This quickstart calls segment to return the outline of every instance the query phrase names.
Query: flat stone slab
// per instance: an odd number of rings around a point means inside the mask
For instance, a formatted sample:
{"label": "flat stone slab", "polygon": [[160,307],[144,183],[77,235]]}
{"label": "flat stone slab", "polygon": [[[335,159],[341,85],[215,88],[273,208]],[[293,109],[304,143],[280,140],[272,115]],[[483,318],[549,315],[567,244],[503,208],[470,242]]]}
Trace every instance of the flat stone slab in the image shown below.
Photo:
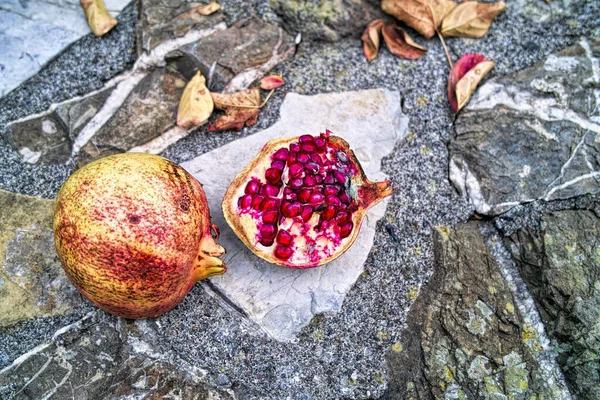
{"label": "flat stone slab", "polygon": [[[90,32],[83,10],[80,5],[79,0],[59,0],[50,2],[41,0],[3,0],[0,6],[0,69],[0,98],[38,72],[46,63],[65,49],[69,45]],[[114,18],[132,0],[106,0],[105,5]]]}
{"label": "flat stone slab", "polygon": [[541,199],[547,200],[564,199],[600,191],[600,40],[583,38],[579,43],[547,58],[530,68],[488,82],[480,87],[456,122],[454,135],[449,146],[450,159],[450,178],[459,191],[475,206],[477,213],[494,215],[503,212],[520,203]]}
{"label": "flat stone slab", "polygon": [[407,123],[401,112],[399,93],[377,89],[363,91],[305,96],[291,93],[287,95],[281,107],[279,121],[269,128],[246,138],[235,141],[182,164],[182,166],[204,184],[213,221],[221,230],[220,244],[228,250],[224,258],[228,269],[225,274],[211,279],[212,283],[220,293],[238,306],[276,340],[291,342],[316,314],[340,310],[345,296],[361,273],[374,239],[376,222],[385,214],[387,201],[383,201],[368,212],[356,241],[350,249],[336,260],[322,267],[304,270],[287,269],[270,264],[258,258],[241,242],[225,222],[221,207],[221,201],[229,184],[243,167],[252,160],[265,143],[273,138],[315,134],[329,129],[346,140],[354,150],[370,180],[382,180],[388,178],[380,171],[381,159],[391,152],[397,140],[405,136]]}

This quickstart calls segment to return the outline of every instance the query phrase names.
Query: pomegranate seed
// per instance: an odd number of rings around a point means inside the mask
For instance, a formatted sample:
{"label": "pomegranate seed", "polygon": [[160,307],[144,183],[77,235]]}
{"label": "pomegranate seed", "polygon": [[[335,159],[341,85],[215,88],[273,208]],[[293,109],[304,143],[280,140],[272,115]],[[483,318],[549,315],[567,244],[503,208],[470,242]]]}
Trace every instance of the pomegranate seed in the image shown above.
{"label": "pomegranate seed", "polygon": [[305,166],[306,170],[314,174],[318,173],[320,168],[320,166],[316,163],[312,162],[308,162]]}
{"label": "pomegranate seed", "polygon": [[337,157],[341,162],[346,163],[348,162],[348,157],[346,153],[342,151],[339,151],[336,153]]}
{"label": "pomegranate seed", "polygon": [[283,194],[286,195],[295,194],[295,192],[290,188],[286,186],[285,188],[284,186]]}
{"label": "pomegranate seed", "polygon": [[326,230],[329,226],[329,222],[325,220],[320,220],[318,226],[320,230]]}
{"label": "pomegranate seed", "polygon": [[324,180],[324,183],[327,184],[334,184],[336,181],[334,176],[332,172],[330,172],[332,171],[328,172]]}
{"label": "pomegranate seed", "polygon": [[289,145],[289,150],[296,153],[300,151],[300,145],[296,142],[294,142]]}
{"label": "pomegranate seed", "polygon": [[314,142],[314,139],[312,135],[301,135],[299,138],[299,142],[302,143],[310,143]]}
{"label": "pomegranate seed", "polygon": [[326,140],[322,137],[316,137],[314,140],[317,149],[322,150],[325,148]]}
{"label": "pomegranate seed", "polygon": [[274,244],[274,238],[264,238],[264,237],[260,239],[260,242],[263,246],[268,247]]}
{"label": "pomegranate seed", "polygon": [[351,199],[346,192],[344,192],[339,196],[339,200],[343,203],[348,205],[351,203]]}
{"label": "pomegranate seed", "polygon": [[311,175],[305,176],[303,183],[305,187],[311,187],[315,185],[316,183],[315,177]]}
{"label": "pomegranate seed", "polygon": [[292,193],[284,195],[284,198],[287,200],[296,200],[298,198],[297,194],[292,192]]}
{"label": "pomegranate seed", "polygon": [[263,211],[265,211],[278,208],[278,200],[274,198],[266,198],[261,204],[260,209]]}
{"label": "pomegranate seed", "polygon": [[245,193],[248,194],[255,194],[259,192],[261,184],[255,180],[252,180],[246,185],[245,189]]}
{"label": "pomegranate seed", "polygon": [[259,210],[261,204],[265,198],[263,195],[256,195],[253,197],[252,204],[252,208],[256,210]]}
{"label": "pomegranate seed", "polygon": [[312,153],[316,151],[316,147],[314,144],[314,142],[310,143],[311,142],[305,142],[307,143],[302,143],[301,147],[301,151],[303,151],[307,153]]}
{"label": "pomegranate seed", "polygon": [[316,175],[315,177],[317,184],[321,184],[323,181],[323,177],[320,175]]}
{"label": "pomegranate seed", "polygon": [[280,259],[285,260],[289,259],[292,255],[293,254],[293,250],[289,247],[283,246],[277,246],[274,252],[275,256]]}
{"label": "pomegranate seed", "polygon": [[276,210],[269,210],[271,211],[266,211],[263,215],[263,222],[266,223],[270,224],[274,224],[277,222],[278,216],[278,211]]}
{"label": "pomegranate seed", "polygon": [[288,232],[284,230],[280,230],[278,234],[276,239],[277,243],[281,245],[288,246],[292,244],[292,239],[293,241],[292,235]]}
{"label": "pomegranate seed", "polygon": [[349,221],[340,226],[340,236],[341,238],[345,238],[349,236],[352,231],[353,227],[353,222],[351,221]]}
{"label": "pomegranate seed", "polygon": [[334,173],[335,178],[340,184],[345,185],[346,179],[346,178],[341,172],[336,170]]}
{"label": "pomegranate seed", "polygon": [[313,209],[311,206],[305,205],[302,210],[301,216],[304,222],[308,222],[311,217],[313,213]]}
{"label": "pomegranate seed", "polygon": [[285,217],[292,218],[300,214],[300,213],[302,209],[302,205],[298,202],[284,202],[282,205],[281,209],[282,213]]}
{"label": "pomegranate seed", "polygon": [[310,195],[310,203],[320,203],[324,200],[324,196],[321,194],[317,192]]}
{"label": "pomegranate seed", "polygon": [[285,161],[274,161],[271,163],[271,167],[280,170],[280,171],[284,169],[285,165]]}
{"label": "pomegranate seed", "polygon": [[[265,175],[266,180],[270,183],[275,185],[276,184],[280,182],[281,176],[281,171],[278,169],[274,168],[270,168],[266,170]],[[279,191],[278,189],[277,192]]]}
{"label": "pomegranate seed", "polygon": [[298,198],[301,202],[306,203],[308,202],[312,193],[312,190],[310,189],[302,189],[298,194]]}
{"label": "pomegranate seed", "polygon": [[262,194],[266,195],[267,196],[273,197],[277,196],[280,190],[281,189],[277,186],[276,186],[269,184],[265,184],[262,189]]}
{"label": "pomegranate seed", "polygon": [[326,202],[328,205],[339,206],[341,205],[341,201],[337,197],[333,196],[329,196],[327,197],[326,198]]}
{"label": "pomegranate seed", "polygon": [[288,149],[286,148],[280,148],[273,154],[273,158],[276,160],[282,161],[286,161],[286,160],[288,156]]}
{"label": "pomegranate seed", "polygon": [[338,225],[341,225],[347,221],[348,221],[349,217],[349,216],[348,212],[344,211],[340,211],[335,218]]}
{"label": "pomegranate seed", "polygon": [[289,166],[289,173],[290,177],[296,177],[300,176],[303,171],[304,167],[299,163],[294,163],[290,165]]}
{"label": "pomegranate seed", "polygon": [[252,203],[252,195],[248,194],[245,195],[239,198],[238,205],[240,208],[245,209],[250,207]]}
{"label": "pomegranate seed", "polygon": [[358,210],[358,206],[356,204],[352,204],[348,206],[347,211],[351,213],[353,213]]}
{"label": "pomegranate seed", "polygon": [[321,157],[318,153],[314,153],[312,154],[311,155],[311,160],[315,163],[319,165],[322,165],[322,161]]}
{"label": "pomegranate seed", "polygon": [[274,225],[270,224],[263,224],[260,229],[260,234],[262,238],[274,238],[277,232],[277,230]]}
{"label": "pomegranate seed", "polygon": [[308,154],[302,153],[298,155],[297,160],[298,162],[303,163],[303,164],[308,162],[309,160],[310,162],[310,157]]}
{"label": "pomegranate seed", "polygon": [[303,179],[301,178],[296,178],[288,182],[288,186],[293,189],[300,189],[303,185]]}
{"label": "pomegranate seed", "polygon": [[331,220],[335,215],[337,211],[336,207],[333,205],[328,205],[326,209],[321,215],[324,220]]}
{"label": "pomegranate seed", "polygon": [[339,192],[339,188],[338,186],[328,185],[324,188],[324,195],[327,196],[336,196]]}
{"label": "pomegranate seed", "polygon": [[287,160],[288,165],[292,164],[292,163],[296,162],[297,158],[297,154],[292,152],[291,151],[288,155]]}

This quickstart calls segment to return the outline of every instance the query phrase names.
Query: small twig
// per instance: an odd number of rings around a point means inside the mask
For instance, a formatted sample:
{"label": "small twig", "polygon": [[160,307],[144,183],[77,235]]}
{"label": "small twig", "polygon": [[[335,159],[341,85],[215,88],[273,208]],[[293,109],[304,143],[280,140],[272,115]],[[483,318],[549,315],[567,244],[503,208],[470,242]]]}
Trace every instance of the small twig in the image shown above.
{"label": "small twig", "polygon": [[265,99],[259,107],[260,108],[262,108],[268,101],[272,95],[275,89],[271,89],[271,90]]}
{"label": "small twig", "polygon": [[446,54],[450,67],[451,69],[453,66],[452,60],[451,58],[443,37],[437,29],[436,28],[436,32],[441,41],[442,44]]}

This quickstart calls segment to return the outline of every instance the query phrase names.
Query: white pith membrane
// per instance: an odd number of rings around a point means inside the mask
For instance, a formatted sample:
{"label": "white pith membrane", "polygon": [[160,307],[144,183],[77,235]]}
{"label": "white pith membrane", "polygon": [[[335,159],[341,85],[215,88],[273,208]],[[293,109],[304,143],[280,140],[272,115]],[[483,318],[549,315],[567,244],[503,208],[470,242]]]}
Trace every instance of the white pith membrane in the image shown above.
{"label": "white pith membrane", "polygon": [[[357,201],[362,177],[357,166],[343,147],[329,140],[327,133],[320,136],[304,135],[297,141],[275,148],[269,158],[255,166],[247,175],[246,183],[237,188],[232,200],[246,238],[254,248],[261,252],[270,253],[284,264],[304,268],[315,266],[342,249],[347,242],[353,240],[352,231],[359,228],[354,218],[359,208]],[[271,190],[276,186],[267,181],[264,174],[278,161],[276,155],[280,149],[285,148],[290,155],[297,145],[301,149],[296,155],[295,162],[286,157],[280,180],[281,186],[268,197],[266,184],[270,184]],[[315,158],[303,163],[298,160],[299,154],[307,154],[311,158],[317,153],[321,161],[317,173]],[[294,164],[301,164],[302,173],[291,176],[289,167]],[[268,210],[276,211],[275,223],[264,222]],[[315,144],[315,151],[307,153],[302,151],[304,143]],[[275,234],[264,236],[265,225],[275,226]],[[256,193],[249,193],[248,187],[250,182],[255,182],[259,188]],[[276,200],[274,209],[265,204],[268,198]],[[290,211],[284,212],[285,204],[297,203]],[[294,187],[292,180],[301,179],[303,185]],[[308,215],[308,206],[313,210],[310,216],[306,221],[302,215]],[[288,243],[283,236],[286,232],[292,236]],[[310,185],[311,175],[315,181],[314,185]],[[320,142],[325,144],[319,148],[316,144]],[[306,199],[306,193],[310,190],[311,195]],[[300,196],[300,191],[304,191],[304,197]],[[292,210],[300,208],[297,214]],[[339,192],[334,195],[335,187]]]}

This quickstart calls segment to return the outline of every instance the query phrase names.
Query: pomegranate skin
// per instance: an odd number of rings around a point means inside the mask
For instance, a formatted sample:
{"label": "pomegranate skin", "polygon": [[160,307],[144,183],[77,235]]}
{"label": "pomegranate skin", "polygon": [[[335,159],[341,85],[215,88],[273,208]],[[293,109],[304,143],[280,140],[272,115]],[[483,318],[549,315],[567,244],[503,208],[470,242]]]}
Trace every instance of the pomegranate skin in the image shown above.
{"label": "pomegranate skin", "polygon": [[197,280],[224,273],[227,268],[219,258],[225,251],[210,233],[219,231],[211,222],[205,194],[200,183],[180,166],[159,156],[142,153],[125,153],[99,159],[79,169],[68,178],[57,195],[54,217],[54,236],[57,252],[67,276],[80,293],[103,310],[121,317],[130,318],[156,317],[175,307],[184,297]]}
{"label": "pomegranate skin", "polygon": [[[356,239],[366,212],[384,198],[392,194],[391,181],[373,182],[368,180],[357,158],[346,141],[327,132],[317,136],[303,135],[299,137],[273,139],[266,143],[253,160],[240,171],[227,190],[221,205],[226,221],[237,236],[254,254],[268,262],[284,267],[305,269],[320,266],[332,261],[349,249]],[[286,161],[279,181],[275,183],[269,171],[274,164],[282,161],[285,153]],[[279,213],[274,222],[270,216],[274,211]],[[258,193],[249,195],[256,187],[260,188]],[[269,219],[264,218],[269,213]]]}

